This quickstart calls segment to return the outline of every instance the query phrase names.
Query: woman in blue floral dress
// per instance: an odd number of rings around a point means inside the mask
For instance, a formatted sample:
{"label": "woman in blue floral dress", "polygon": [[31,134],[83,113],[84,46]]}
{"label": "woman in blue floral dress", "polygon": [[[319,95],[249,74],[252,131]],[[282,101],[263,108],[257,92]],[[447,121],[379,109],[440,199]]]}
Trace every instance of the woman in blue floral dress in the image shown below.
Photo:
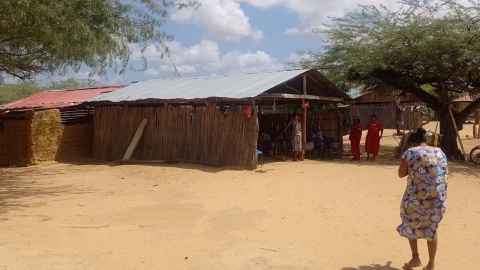
{"label": "woman in blue floral dress", "polygon": [[399,177],[403,177],[408,176],[407,185],[401,204],[400,213],[402,224],[396,228],[401,236],[408,238],[412,254],[412,259],[403,266],[403,269],[411,269],[422,265],[419,256],[417,244],[417,239],[426,239],[429,255],[429,263],[422,269],[429,270],[433,270],[438,238],[436,232],[446,210],[447,182],[447,160],[445,155],[439,148],[427,145],[424,136],[426,132],[423,128],[419,128],[417,131],[410,135],[409,142],[412,147],[403,154],[401,164],[398,170]]}

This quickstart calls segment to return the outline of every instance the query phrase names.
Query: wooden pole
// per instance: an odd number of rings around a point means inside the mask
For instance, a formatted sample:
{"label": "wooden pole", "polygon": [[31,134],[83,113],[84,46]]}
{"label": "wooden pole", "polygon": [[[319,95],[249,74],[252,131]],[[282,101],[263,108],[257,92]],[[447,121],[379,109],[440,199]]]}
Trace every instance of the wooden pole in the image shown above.
{"label": "wooden pole", "polygon": [[[305,155],[306,139],[306,135],[307,129],[306,131],[307,117],[307,108],[303,106],[303,105],[305,102],[305,98],[302,98],[302,115],[303,115],[302,120],[302,158],[303,160]],[[305,96],[307,93],[307,87],[306,74],[303,74],[303,95]]]}
{"label": "wooden pole", "polygon": [[123,160],[129,160],[131,157],[142,135],[146,124],[147,124],[148,120],[148,118],[144,118],[140,124],[125,154],[123,158]]}
{"label": "wooden pole", "polygon": [[253,122],[254,120],[254,132],[253,141],[252,143],[254,146],[253,152],[255,156],[254,160],[256,161],[256,164],[254,165],[258,166],[258,161],[257,148],[257,144],[259,131],[258,112],[256,104],[254,99],[252,99],[253,117],[254,117]]}
{"label": "wooden pole", "polygon": [[449,106],[449,110],[452,122],[454,126],[457,136],[459,142],[461,147],[462,153],[462,154],[465,160],[465,152],[461,138],[461,137],[458,130],[453,114],[451,108],[451,106]]}
{"label": "wooden pole", "polygon": [[337,124],[338,125],[337,136],[339,144],[339,149],[340,153],[339,155],[339,159],[342,158],[343,154],[343,128],[342,121],[343,123],[342,115],[338,107],[338,105],[339,104],[335,103],[335,107],[338,119]]}

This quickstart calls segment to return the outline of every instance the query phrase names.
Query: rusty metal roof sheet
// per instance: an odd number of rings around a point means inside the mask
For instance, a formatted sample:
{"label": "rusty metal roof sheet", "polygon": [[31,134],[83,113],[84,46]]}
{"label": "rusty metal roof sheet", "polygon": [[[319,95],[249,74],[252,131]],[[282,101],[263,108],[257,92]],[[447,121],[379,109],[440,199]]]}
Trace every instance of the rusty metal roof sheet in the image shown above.
{"label": "rusty metal roof sheet", "polygon": [[78,105],[91,98],[115,91],[126,86],[112,86],[108,87],[104,87],[68,90],[57,90],[45,91],[26,98],[2,105],[0,105],[0,111],[4,111],[9,110],[9,111],[28,110],[33,109],[40,110],[61,108]]}

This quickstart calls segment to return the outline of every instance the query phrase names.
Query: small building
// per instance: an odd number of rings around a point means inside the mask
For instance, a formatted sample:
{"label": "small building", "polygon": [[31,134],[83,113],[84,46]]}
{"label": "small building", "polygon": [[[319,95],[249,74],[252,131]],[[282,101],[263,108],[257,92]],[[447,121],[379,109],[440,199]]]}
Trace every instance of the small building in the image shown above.
{"label": "small building", "polygon": [[[286,112],[279,118],[286,119],[280,124],[261,120],[261,111],[267,107],[271,109],[278,105],[291,104],[299,110],[306,112],[306,107],[318,104],[337,104],[351,99],[315,69],[305,69],[238,75],[198,78],[161,79],[138,82],[114,92],[91,99],[87,102],[95,108],[94,115],[94,157],[103,160],[122,160],[132,141],[139,140],[131,156],[131,160],[154,160],[195,162],[253,169],[257,164],[257,142],[260,125],[275,127],[277,131],[282,130],[292,117],[292,112]],[[337,109],[332,132],[337,141],[341,141],[341,119]],[[277,151],[283,151],[288,145],[288,139],[283,139],[283,148]],[[311,119],[305,125],[314,123],[315,119]]]}
{"label": "small building", "polygon": [[415,129],[421,126],[422,122],[422,113],[412,113],[410,109],[405,109],[405,108],[422,105],[424,103],[413,95],[399,96],[394,93],[385,93],[374,91],[370,91],[354,99],[352,104],[349,109],[351,117],[355,115],[359,117],[364,124],[369,120],[371,114],[376,114],[383,127],[392,129],[399,128],[398,123],[402,118],[404,125],[400,125],[407,130]]}
{"label": "small building", "polygon": [[45,91],[23,99],[6,104],[0,106],[0,166],[26,166],[35,164],[42,161],[86,159],[92,157],[93,133],[93,109],[82,103],[86,100],[122,88],[122,86],[68,90]]}

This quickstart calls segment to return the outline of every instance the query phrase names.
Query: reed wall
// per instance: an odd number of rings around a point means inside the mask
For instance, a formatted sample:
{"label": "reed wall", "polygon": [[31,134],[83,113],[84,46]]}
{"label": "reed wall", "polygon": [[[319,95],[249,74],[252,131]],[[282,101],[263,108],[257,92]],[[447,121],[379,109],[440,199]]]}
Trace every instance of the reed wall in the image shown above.
{"label": "reed wall", "polygon": [[[358,116],[363,124],[369,121],[371,114],[376,114],[378,120],[384,128],[395,129],[397,128],[397,122],[396,109],[397,107],[395,103],[373,103],[371,104],[364,104],[354,105],[350,106],[350,118],[354,116]],[[416,129],[421,126],[422,120],[422,116],[420,112],[411,112],[407,108],[403,113],[404,127],[402,126],[399,128],[409,130]],[[401,104],[401,107],[408,106],[412,106],[419,105],[422,103],[416,102],[406,102]]]}
{"label": "reed wall", "polygon": [[26,166],[31,164],[32,156],[33,154],[31,146],[31,126],[32,120],[30,119],[25,120],[15,119],[4,119],[4,130],[0,132],[0,141],[1,139],[0,145],[2,149],[0,151],[0,165],[5,166]]}
{"label": "reed wall", "polygon": [[193,114],[193,107],[189,106],[173,107],[135,107],[97,106],[94,113],[94,157],[103,160],[121,160],[137,129],[143,118],[149,119],[145,127],[144,132],[133,154],[131,159],[142,160],[158,160],[173,161],[182,160],[214,164],[251,169],[255,168],[257,163],[256,147],[258,132],[258,122],[256,117],[247,117],[240,107],[234,112],[227,110],[224,114],[215,106],[207,106],[197,107]]}

